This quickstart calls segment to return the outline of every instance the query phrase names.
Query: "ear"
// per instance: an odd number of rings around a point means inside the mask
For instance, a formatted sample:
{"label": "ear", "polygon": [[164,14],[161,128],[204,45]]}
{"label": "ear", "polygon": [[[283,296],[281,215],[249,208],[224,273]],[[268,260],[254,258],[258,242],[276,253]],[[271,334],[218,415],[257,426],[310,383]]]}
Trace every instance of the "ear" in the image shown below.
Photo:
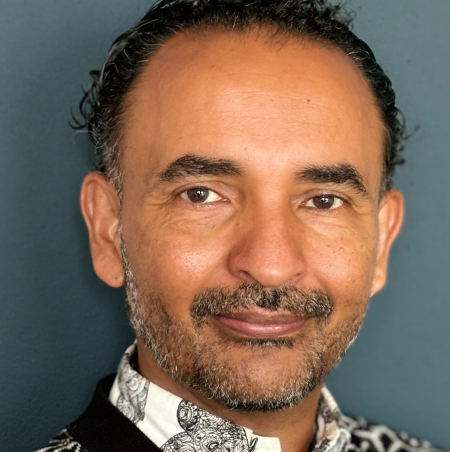
{"label": "ear", "polygon": [[124,281],[122,260],[120,248],[120,241],[118,229],[119,225],[119,199],[116,191],[110,182],[99,172],[91,172],[85,178],[82,185],[81,192],[80,201],[82,213],[88,229],[89,235],[90,247],[94,269],[98,276],[107,284],[114,287],[119,287],[123,285]]}
{"label": "ear", "polygon": [[397,188],[392,188],[384,195],[380,203],[378,216],[379,228],[377,261],[372,289],[372,295],[381,290],[385,284],[387,277],[387,271],[389,255],[392,243],[399,234],[403,222],[404,214],[404,202],[402,193]]}

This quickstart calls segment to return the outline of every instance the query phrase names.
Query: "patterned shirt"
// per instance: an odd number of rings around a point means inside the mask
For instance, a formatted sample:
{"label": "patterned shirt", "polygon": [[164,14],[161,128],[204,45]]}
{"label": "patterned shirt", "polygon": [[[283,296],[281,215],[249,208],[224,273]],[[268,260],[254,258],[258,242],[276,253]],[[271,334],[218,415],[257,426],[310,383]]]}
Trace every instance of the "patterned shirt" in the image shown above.
{"label": "patterned shirt", "polygon": [[[133,345],[128,348],[120,362],[117,374],[109,395],[109,401],[155,445],[164,452],[281,452],[280,440],[275,437],[264,437],[254,434],[252,430],[216,416],[184,400],[152,383],[139,374],[133,367],[137,347]],[[385,426],[370,424],[361,418],[354,419],[341,414],[335,401],[327,389],[323,388],[319,402],[316,419],[315,432],[310,452],[402,452],[440,452],[427,442],[418,440],[403,433],[396,433]],[[37,452],[90,452],[72,438],[68,431],[64,430],[45,447]]]}

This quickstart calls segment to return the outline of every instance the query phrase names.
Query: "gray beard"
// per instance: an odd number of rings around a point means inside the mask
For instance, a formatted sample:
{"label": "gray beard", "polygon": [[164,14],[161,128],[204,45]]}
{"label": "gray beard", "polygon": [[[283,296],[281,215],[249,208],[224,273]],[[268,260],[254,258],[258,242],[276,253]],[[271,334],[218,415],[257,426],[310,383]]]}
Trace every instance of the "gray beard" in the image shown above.
{"label": "gray beard", "polygon": [[[206,289],[194,298],[191,309],[192,323],[176,321],[167,311],[160,297],[156,293],[140,292],[122,242],[122,251],[125,279],[127,310],[131,324],[136,334],[152,354],[158,365],[186,388],[198,391],[206,397],[230,409],[245,411],[269,411],[284,410],[295,405],[324,381],[326,375],[345,353],[357,335],[364,316],[364,311],[358,311],[325,335],[324,328],[328,323],[333,310],[333,303],[329,296],[321,291],[304,292],[290,286],[268,291],[257,283],[244,283],[236,289],[220,288]],[[202,331],[211,327],[210,316],[231,313],[239,309],[248,309],[254,306],[270,310],[283,309],[312,320],[314,327],[293,337],[262,339],[232,337],[217,330],[213,340],[205,341],[202,337]],[[241,369],[221,352],[228,352],[232,347],[235,351],[252,349],[260,355],[265,356],[284,348],[296,350],[295,365],[282,370],[274,381],[262,382],[254,378],[251,372],[246,372],[245,366]]]}

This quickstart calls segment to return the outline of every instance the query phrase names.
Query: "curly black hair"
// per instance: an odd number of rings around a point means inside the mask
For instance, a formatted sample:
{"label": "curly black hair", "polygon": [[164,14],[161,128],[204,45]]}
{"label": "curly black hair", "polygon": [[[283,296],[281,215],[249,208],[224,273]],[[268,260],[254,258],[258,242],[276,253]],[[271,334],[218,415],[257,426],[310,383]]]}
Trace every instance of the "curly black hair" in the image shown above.
{"label": "curly black hair", "polygon": [[165,40],[174,35],[188,29],[201,31],[211,29],[240,32],[257,27],[264,27],[274,32],[274,36],[301,37],[332,44],[344,51],[356,64],[368,82],[376,99],[385,128],[385,142],[384,165],[380,196],[391,188],[395,166],[403,161],[400,155],[405,137],[404,118],[395,103],[395,94],[390,80],[378,63],[370,47],[350,30],[354,15],[343,7],[341,3],[333,4],[326,0],[161,0],[152,7],[138,23],[115,40],[101,70],[90,72],[94,82],[85,93],[80,105],[81,118],[74,118],[76,128],[87,128],[96,149],[96,167],[112,182],[121,199],[122,193],[122,180],[120,166],[120,125],[124,99],[152,55]]}

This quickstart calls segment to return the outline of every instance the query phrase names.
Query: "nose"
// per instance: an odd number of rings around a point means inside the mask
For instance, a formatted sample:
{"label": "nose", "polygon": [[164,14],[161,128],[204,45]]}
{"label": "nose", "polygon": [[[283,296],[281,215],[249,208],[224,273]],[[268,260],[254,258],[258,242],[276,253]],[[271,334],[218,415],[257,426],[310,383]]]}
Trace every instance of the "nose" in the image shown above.
{"label": "nose", "polygon": [[301,226],[288,209],[286,211],[274,210],[263,212],[255,212],[244,219],[242,223],[236,225],[235,245],[229,254],[228,267],[231,274],[243,282],[256,282],[267,288],[274,288],[288,284],[295,284],[306,272],[306,262],[302,250],[301,243],[302,239]]}

